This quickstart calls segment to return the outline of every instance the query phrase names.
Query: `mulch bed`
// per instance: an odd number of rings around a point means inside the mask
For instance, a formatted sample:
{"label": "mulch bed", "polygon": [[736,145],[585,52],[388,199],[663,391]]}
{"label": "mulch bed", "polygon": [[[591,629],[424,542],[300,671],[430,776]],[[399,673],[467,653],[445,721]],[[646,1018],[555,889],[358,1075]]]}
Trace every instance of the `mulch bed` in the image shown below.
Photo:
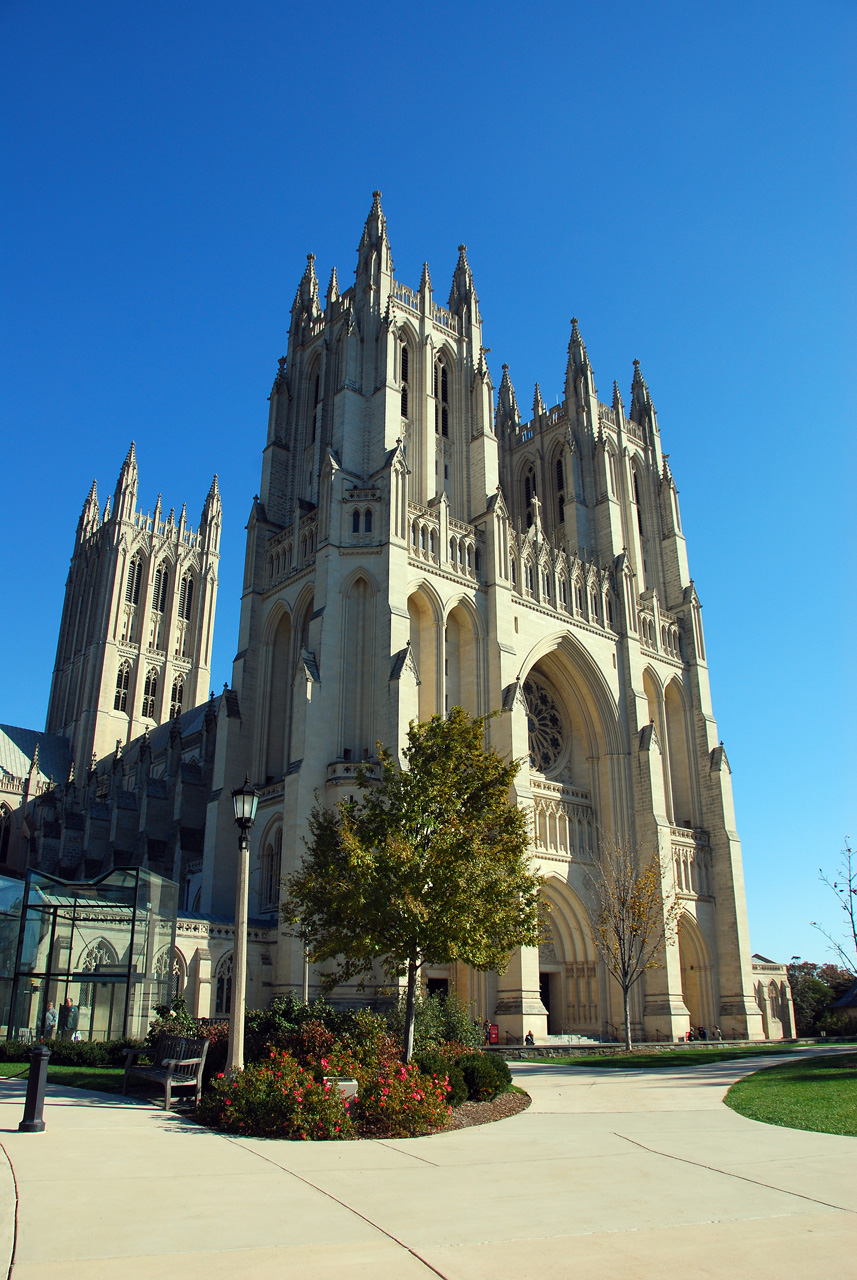
{"label": "mulch bed", "polygon": [[453,1110],[451,1117],[443,1132],[489,1123],[516,1115],[529,1107],[532,1100],[527,1093],[509,1092],[500,1095],[491,1102],[465,1102]]}

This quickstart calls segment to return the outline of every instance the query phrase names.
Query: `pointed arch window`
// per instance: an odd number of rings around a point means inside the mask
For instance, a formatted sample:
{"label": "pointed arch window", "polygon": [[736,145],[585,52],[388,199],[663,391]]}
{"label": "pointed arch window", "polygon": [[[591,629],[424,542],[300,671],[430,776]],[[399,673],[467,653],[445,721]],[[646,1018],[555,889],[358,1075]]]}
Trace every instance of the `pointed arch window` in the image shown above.
{"label": "pointed arch window", "polygon": [[642,509],[638,473],[636,467],[632,467],[632,471],[634,498],[639,533],[642,538],[643,530]]}
{"label": "pointed arch window", "polygon": [[128,708],[128,695],[131,671],[131,662],[125,661],[120,666],[117,674],[117,678],[114,702],[114,710],[126,712]]}
{"label": "pointed arch window", "polygon": [[526,516],[526,526],[531,528],[533,521],[533,500],[536,495],[536,481],[534,469],[531,465],[527,469],[524,476],[524,500]]}
{"label": "pointed arch window", "polygon": [[215,977],[215,1017],[222,1017],[229,1016],[231,1009],[232,984],[233,972],[233,953],[229,952],[218,964]]}
{"label": "pointed arch window", "polygon": [[168,570],[166,564],[160,564],[156,570],[155,576],[152,607],[154,611],[163,613],[166,609],[169,577]]}
{"label": "pointed arch window", "polygon": [[403,342],[400,349],[401,393],[401,417],[407,419],[409,415],[409,393],[410,389],[409,380],[409,375],[410,353],[407,344]]}
{"label": "pointed arch window", "polygon": [[321,413],[320,406],[320,373],[317,372],[314,376],[312,398],[311,435],[311,442],[315,441]]}
{"label": "pointed arch window", "polygon": [[175,678],[172,686],[170,712],[170,719],[176,719],[182,714],[183,690],[184,682],[182,677],[179,676]]}
{"label": "pointed arch window", "polygon": [[355,509],[352,514],[352,534],[358,534],[360,531],[360,513],[359,509]]}
{"label": "pointed arch window", "polygon": [[147,672],[144,687],[142,706],[142,717],[155,719],[155,708],[158,686],[158,676],[157,671],[153,668],[149,668]]}
{"label": "pointed arch window", "polygon": [[[114,947],[106,939],[102,938],[90,946],[78,965],[82,971],[95,975],[101,971],[114,969],[118,964],[118,955]],[[93,1003],[95,983],[91,982],[84,982],[80,984],[79,1005],[82,1008],[90,1008]]]}
{"label": "pointed arch window", "polygon": [[260,861],[260,883],[259,894],[261,911],[275,909],[279,906],[279,890],[281,875],[282,847],[282,828],[280,827],[266,845]]}
{"label": "pointed arch window", "polygon": [[593,589],[590,595],[590,616],[591,620],[597,622],[599,618],[598,596],[597,591]]}
{"label": "pointed arch window", "polygon": [[435,364],[434,375],[435,417],[435,431],[444,437],[449,437],[449,391],[448,368],[440,356]]}
{"label": "pointed arch window", "polygon": [[127,575],[125,599],[127,603],[137,604],[139,600],[142,577],[142,559],[136,554],[130,561]]}
{"label": "pointed arch window", "polygon": [[564,494],[564,470],[562,457],[557,457],[555,465],[556,486],[557,492],[558,516],[558,523],[564,523],[564,507],[565,503]]}
{"label": "pointed arch window", "polygon": [[584,597],[582,584],[579,580],[575,580],[574,585],[574,604],[576,613],[582,616],[584,609]]}
{"label": "pointed arch window", "polygon": [[364,523],[363,527],[365,533],[371,533],[373,520],[371,509],[366,509],[364,515]]}
{"label": "pointed arch window", "polygon": [[182,578],[180,587],[179,610],[179,617],[186,620],[190,620],[192,614],[192,610],[194,593],[194,581],[191,573],[186,573]]}

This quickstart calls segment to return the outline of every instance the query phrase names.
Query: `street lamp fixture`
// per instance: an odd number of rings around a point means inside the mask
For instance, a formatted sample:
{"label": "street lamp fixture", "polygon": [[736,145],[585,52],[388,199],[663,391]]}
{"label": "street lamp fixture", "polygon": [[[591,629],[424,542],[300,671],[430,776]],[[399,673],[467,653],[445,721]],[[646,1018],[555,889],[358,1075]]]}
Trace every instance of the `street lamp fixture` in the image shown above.
{"label": "street lamp fixture", "polygon": [[232,989],[230,1016],[227,1069],[232,1074],[243,1070],[244,1029],[246,994],[246,974],[248,915],[249,849],[249,832],[255,821],[259,795],[246,775],[243,785],[233,790],[232,795],[235,822],[239,829],[239,847],[236,880]]}
{"label": "street lamp fixture", "polygon": [[245,775],[245,779],[242,786],[233,790],[232,795],[235,822],[243,836],[255,823],[258,801],[258,793],[256,789],[249,781],[249,777]]}

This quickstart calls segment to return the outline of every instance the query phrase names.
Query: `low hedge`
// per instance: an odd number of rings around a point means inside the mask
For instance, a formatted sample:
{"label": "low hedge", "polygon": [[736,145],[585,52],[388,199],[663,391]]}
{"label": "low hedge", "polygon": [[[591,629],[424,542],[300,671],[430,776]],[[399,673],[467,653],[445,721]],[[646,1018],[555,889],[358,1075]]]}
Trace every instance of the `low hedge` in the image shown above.
{"label": "low hedge", "polygon": [[[50,1065],[57,1065],[87,1067],[119,1067],[124,1065],[126,1050],[131,1048],[138,1049],[144,1047],[141,1041],[123,1038],[109,1041],[81,1041],[51,1040],[43,1042],[51,1051]],[[0,1062],[28,1062],[34,1045],[26,1040],[0,1041]]]}

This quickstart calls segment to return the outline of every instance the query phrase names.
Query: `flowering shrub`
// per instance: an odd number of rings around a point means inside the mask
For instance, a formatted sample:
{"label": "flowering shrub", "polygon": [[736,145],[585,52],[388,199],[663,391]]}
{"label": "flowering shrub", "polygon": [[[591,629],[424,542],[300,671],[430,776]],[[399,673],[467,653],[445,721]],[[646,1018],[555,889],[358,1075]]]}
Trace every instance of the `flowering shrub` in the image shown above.
{"label": "flowering shrub", "polygon": [[439,1081],[422,1073],[414,1062],[406,1065],[399,1062],[392,1069],[367,1078],[361,1085],[352,1107],[353,1117],[362,1135],[381,1137],[410,1137],[442,1128],[446,1123],[451,1110],[448,1100],[449,1085],[445,1079]]}
{"label": "flowering shrub", "polygon": [[421,1071],[441,1084],[446,1080],[448,1087],[448,1102],[453,1109],[468,1099],[468,1094],[463,1075],[455,1061],[447,1058],[439,1052],[429,1049],[415,1053],[414,1060]]}
{"label": "flowering shrub", "polygon": [[286,1052],[274,1050],[266,1061],[249,1065],[232,1080],[221,1074],[213,1082],[211,1089],[203,1096],[197,1116],[204,1123],[230,1133],[304,1140],[315,1139],[338,1139],[352,1136],[353,1128],[348,1105],[335,1082],[316,1080],[313,1075]]}

